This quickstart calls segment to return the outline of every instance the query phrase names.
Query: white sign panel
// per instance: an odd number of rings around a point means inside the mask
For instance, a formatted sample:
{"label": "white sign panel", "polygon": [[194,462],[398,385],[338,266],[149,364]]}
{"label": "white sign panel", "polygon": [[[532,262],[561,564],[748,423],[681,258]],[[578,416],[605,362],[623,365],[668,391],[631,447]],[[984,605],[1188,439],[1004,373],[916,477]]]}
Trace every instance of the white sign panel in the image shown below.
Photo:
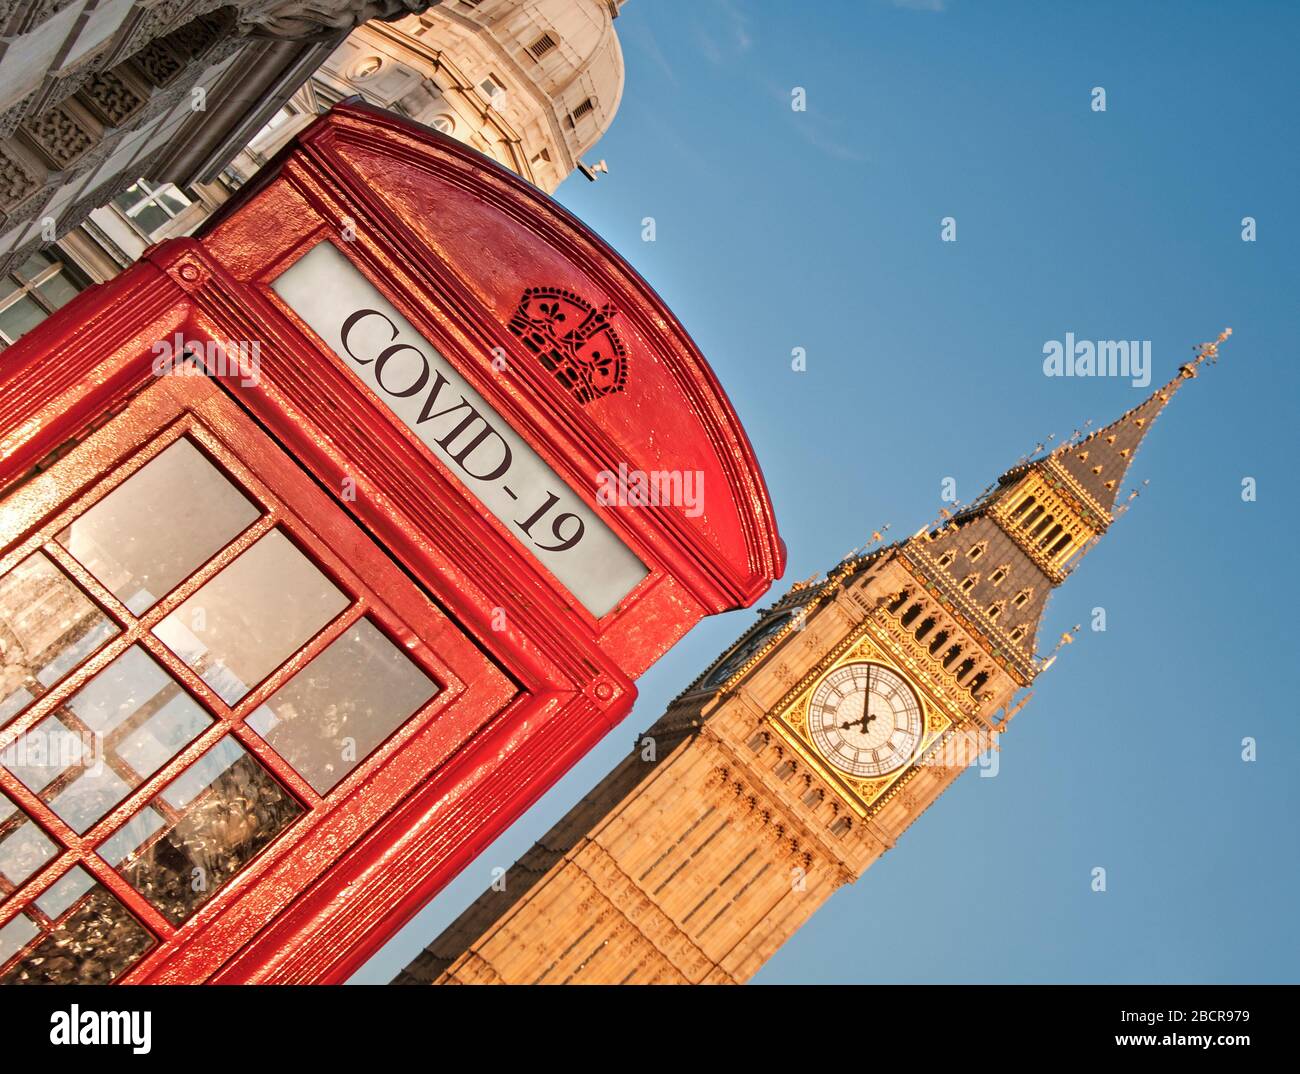
{"label": "white sign panel", "polygon": [[647,573],[647,568],[599,517],[486,402],[334,245],[323,241],[275,280],[272,288],[307,323],[401,421],[415,433],[492,515],[596,617],[609,613]]}

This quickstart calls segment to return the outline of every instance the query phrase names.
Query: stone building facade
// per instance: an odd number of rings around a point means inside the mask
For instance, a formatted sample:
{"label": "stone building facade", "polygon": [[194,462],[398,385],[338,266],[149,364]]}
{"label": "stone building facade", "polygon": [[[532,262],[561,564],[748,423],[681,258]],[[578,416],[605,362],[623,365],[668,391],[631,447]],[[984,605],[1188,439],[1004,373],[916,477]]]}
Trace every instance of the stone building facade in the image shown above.
{"label": "stone building facade", "polygon": [[2,270],[68,231],[143,176],[160,181],[192,183],[233,155],[353,27],[367,19],[400,16],[428,5],[418,0],[166,0],[40,0],[18,3],[0,1],[0,257]]}
{"label": "stone building facade", "polygon": [[[625,71],[614,22],[625,0],[312,0],[133,0],[121,0],[109,18],[108,0],[56,0],[24,5],[0,2],[0,158],[0,351],[86,285],[112,278],[153,243],[192,232],[303,127],[338,101],[354,95],[453,135],[551,193],[608,128],[621,100]],[[51,56],[45,64],[5,65],[13,50]],[[101,11],[94,32],[60,14],[76,7],[83,15]]]}
{"label": "stone building facade", "polygon": [[505,874],[405,969],[395,983],[737,983],[746,981],[838,888],[859,878],[1000,735],[1027,696],[1022,693],[1051,661],[1034,656],[1045,601],[1123,509],[1116,499],[1137,447],[1174,393],[1217,353],[1216,341],[1138,407],[1091,435],[1010,470],[973,505],[906,540],[846,559],[819,582],[794,585],[639,738],[631,754]]}

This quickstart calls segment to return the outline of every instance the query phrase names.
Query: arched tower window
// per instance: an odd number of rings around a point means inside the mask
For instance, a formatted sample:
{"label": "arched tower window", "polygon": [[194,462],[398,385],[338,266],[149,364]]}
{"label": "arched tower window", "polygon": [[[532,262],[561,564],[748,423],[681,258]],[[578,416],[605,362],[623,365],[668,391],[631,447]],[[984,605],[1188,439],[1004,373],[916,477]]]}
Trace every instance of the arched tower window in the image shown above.
{"label": "arched tower window", "polygon": [[1023,500],[1014,510],[1010,515],[1010,519],[1014,521],[1027,511],[1035,502],[1035,497],[1032,494]]}

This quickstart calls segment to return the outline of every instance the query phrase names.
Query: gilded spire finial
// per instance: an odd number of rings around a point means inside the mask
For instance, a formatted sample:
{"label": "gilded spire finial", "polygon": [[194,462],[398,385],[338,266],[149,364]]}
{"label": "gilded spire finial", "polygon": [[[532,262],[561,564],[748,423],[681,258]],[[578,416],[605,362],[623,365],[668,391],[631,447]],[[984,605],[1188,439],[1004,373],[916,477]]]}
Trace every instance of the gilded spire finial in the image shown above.
{"label": "gilded spire finial", "polygon": [[1042,663],[1039,669],[1039,673],[1046,671],[1055,661],[1061,649],[1075,640],[1075,635],[1081,631],[1081,624],[1077,624],[1069,630],[1063,633],[1050,654]]}
{"label": "gilded spire finial", "polygon": [[1213,341],[1203,342],[1194,346],[1195,356],[1192,361],[1185,364],[1180,368],[1180,374],[1185,378],[1194,378],[1197,374],[1197,367],[1207,361],[1211,364],[1215,364],[1218,359],[1219,346],[1225,342],[1232,334],[1232,327],[1226,327]]}

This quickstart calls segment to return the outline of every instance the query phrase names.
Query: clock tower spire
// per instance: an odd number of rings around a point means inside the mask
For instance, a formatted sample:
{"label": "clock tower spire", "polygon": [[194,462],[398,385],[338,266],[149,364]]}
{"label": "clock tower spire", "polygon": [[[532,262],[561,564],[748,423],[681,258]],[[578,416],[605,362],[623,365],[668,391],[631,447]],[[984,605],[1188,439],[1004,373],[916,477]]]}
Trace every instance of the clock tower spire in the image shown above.
{"label": "clock tower spire", "polygon": [[1140,443],[1174,394],[1216,356],[1227,330],[1152,395],[1108,425],[1011,469],[972,505],[904,540],[847,558],[820,580],[796,584],[669,706],[624,760],[512,868],[399,975],[398,983],[741,982],[748,979],[838,887],[859,878],[979,755],[988,750],[1027,698],[1023,692],[1048,663],[1034,654],[1046,598],[1113,523],[1118,493]]}

